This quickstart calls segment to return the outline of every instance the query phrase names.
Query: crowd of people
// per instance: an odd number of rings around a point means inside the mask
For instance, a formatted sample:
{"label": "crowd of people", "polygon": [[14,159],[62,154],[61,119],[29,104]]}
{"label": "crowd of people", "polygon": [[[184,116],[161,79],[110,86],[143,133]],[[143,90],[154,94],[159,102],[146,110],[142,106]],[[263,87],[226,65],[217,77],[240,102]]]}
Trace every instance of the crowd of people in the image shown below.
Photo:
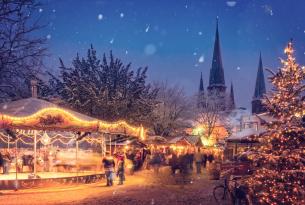
{"label": "crowd of people", "polygon": [[128,161],[131,166],[129,172],[131,174],[136,171],[142,169],[153,169],[155,173],[159,173],[160,166],[170,166],[172,176],[178,173],[183,174],[190,174],[194,170],[197,174],[201,174],[202,168],[206,168],[207,164],[211,164],[216,159],[212,151],[202,150],[200,148],[196,149],[186,149],[177,151],[172,149],[155,149],[151,150],[142,148],[144,149],[130,150],[121,150],[111,155],[108,152],[102,160],[107,181],[106,184],[108,186],[113,186],[114,174],[118,177],[119,181],[118,185],[122,185],[125,180],[126,161]]}

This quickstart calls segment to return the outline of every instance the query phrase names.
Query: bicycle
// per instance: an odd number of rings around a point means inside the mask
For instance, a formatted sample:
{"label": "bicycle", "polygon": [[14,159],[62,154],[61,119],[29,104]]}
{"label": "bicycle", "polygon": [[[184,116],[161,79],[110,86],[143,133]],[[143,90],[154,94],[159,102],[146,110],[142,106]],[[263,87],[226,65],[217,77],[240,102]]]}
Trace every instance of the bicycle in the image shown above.
{"label": "bicycle", "polygon": [[[226,202],[227,199],[231,200],[232,204],[235,205],[249,205],[249,201],[247,197],[247,195],[245,189],[244,191],[242,186],[237,186],[237,179],[235,178],[231,180],[229,180],[226,178],[224,179],[224,183],[225,184],[216,186],[213,190],[213,194],[214,198],[217,203]],[[232,190],[232,187],[231,189],[228,183],[230,181],[234,182],[234,186]]]}

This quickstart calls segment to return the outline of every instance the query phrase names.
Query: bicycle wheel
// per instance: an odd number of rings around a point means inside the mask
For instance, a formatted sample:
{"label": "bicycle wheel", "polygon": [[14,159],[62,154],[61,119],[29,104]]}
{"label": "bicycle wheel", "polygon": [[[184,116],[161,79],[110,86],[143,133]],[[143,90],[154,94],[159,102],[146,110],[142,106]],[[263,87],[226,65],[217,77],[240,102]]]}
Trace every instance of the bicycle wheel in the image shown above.
{"label": "bicycle wheel", "polygon": [[228,198],[227,194],[228,196],[226,188],[222,185],[218,185],[220,186],[216,186],[213,190],[213,195],[216,202],[220,202],[226,200]]}

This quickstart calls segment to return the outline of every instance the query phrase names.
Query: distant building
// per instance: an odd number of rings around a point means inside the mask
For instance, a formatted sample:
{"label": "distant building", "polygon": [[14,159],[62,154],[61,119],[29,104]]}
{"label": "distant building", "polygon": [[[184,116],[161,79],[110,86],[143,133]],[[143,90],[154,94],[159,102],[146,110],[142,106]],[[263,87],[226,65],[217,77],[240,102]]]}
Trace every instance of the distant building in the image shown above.
{"label": "distant building", "polygon": [[233,85],[231,85],[230,93],[231,94],[227,95],[226,90],[225,80],[221,54],[220,41],[218,27],[218,20],[217,18],[216,29],[213,56],[211,70],[210,68],[209,84],[207,88],[207,93],[204,92],[203,79],[201,74],[199,90],[198,97],[198,107],[206,105],[212,103],[218,106],[221,111],[229,111],[235,109],[234,93],[233,89]]}
{"label": "distant building", "polygon": [[267,111],[266,107],[264,106],[262,102],[263,98],[266,93],[265,81],[264,76],[263,66],[262,61],[261,55],[260,53],[258,69],[257,74],[255,88],[254,94],[252,100],[252,113],[255,114],[263,113]]}

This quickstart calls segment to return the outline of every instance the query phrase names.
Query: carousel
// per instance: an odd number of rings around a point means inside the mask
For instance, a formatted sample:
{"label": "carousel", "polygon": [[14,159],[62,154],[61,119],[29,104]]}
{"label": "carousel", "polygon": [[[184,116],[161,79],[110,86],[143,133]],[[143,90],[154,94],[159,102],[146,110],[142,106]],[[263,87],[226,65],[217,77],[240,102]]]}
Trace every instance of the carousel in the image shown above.
{"label": "carousel", "polygon": [[58,106],[50,102],[33,97],[1,104],[0,105],[0,146],[1,160],[0,189],[19,189],[60,184],[87,183],[95,182],[102,179],[104,175],[101,164],[102,158],[105,154],[107,150],[106,142],[111,142],[112,137],[118,135],[131,136],[144,139],[145,131],[142,126],[134,127],[123,121],[112,123],[105,122]]}

